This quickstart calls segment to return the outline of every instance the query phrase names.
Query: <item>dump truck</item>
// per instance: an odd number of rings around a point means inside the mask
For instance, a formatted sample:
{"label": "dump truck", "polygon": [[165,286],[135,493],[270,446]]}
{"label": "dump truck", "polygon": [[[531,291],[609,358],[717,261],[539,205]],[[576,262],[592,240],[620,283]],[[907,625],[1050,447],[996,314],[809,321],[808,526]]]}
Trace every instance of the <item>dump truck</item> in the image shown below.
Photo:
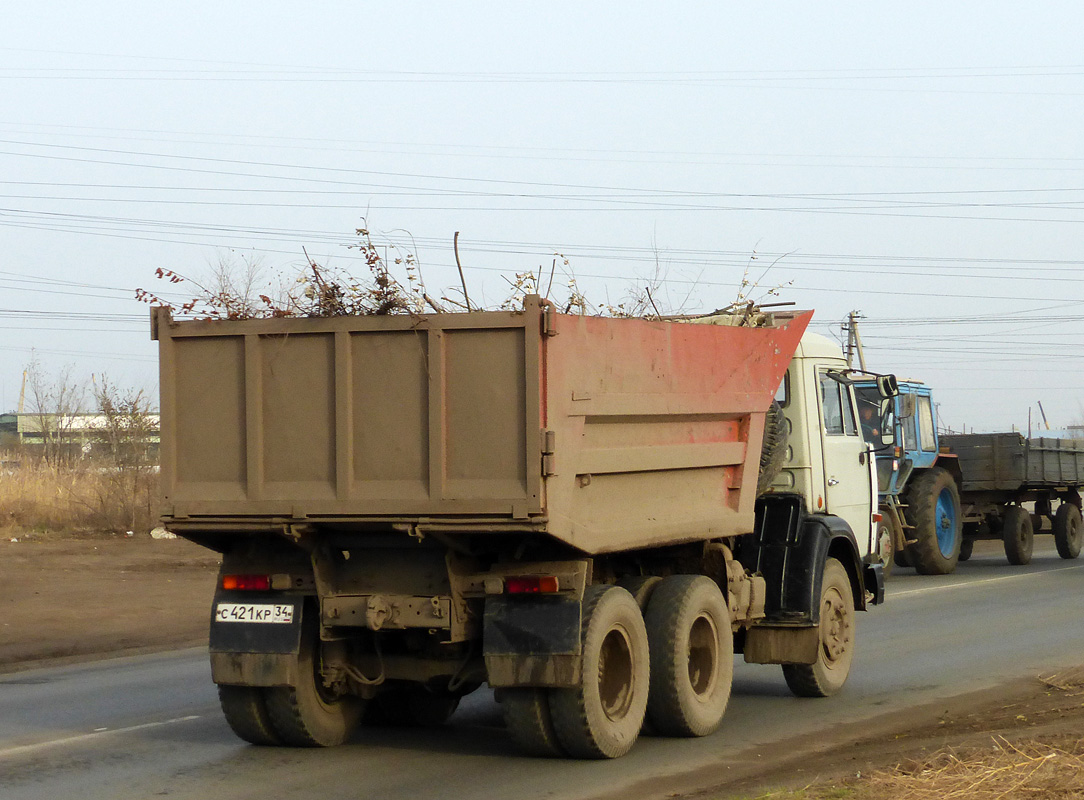
{"label": "dump truck", "polygon": [[258,745],[323,746],[341,744],[358,724],[441,724],[465,695],[485,684],[493,688],[511,736],[528,754],[606,759],[626,754],[647,721],[659,735],[702,736],[718,728],[728,703],[735,653],[752,663],[781,664],[785,681],[797,696],[827,696],[839,690],[849,673],[855,646],[855,612],[883,599],[883,579],[873,546],[876,500],[869,449],[857,431],[855,394],[839,373],[846,367],[838,346],[805,331],[812,312],[767,315],[754,327],[745,315],[684,322],[564,315],[538,296],[526,297],[522,310],[320,318],[176,321],[165,307],[152,310],[152,333],[160,352],[162,521],[171,531],[222,554],[210,623],[210,666],[226,720],[240,738]]}
{"label": "dump truck", "polygon": [[1079,556],[1083,534],[1080,487],[1084,487],[1084,440],[1025,437],[1018,432],[957,434],[939,433],[931,388],[920,381],[898,381],[895,398],[883,399],[873,376],[850,371],[858,399],[864,435],[876,454],[881,516],[877,544],[886,565],[912,566],[921,574],[949,574],[970,557],[976,539],[1001,539],[1008,562],[1019,566],[1031,561],[1034,537],[1048,520],[1059,555],[1068,560]]}

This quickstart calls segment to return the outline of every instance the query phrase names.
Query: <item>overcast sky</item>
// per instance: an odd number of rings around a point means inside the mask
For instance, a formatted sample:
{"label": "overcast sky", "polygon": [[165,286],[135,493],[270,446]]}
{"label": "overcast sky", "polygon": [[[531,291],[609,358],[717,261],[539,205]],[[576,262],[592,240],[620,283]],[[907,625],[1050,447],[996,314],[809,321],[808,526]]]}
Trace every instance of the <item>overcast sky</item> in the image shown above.
{"label": "overcast sky", "polygon": [[1079,2],[1047,3],[416,3],[230,3],[191,0],[181,4],[87,3],[6,4],[0,32],[0,411],[16,408],[23,369],[34,355],[48,372],[70,364],[82,376],[106,374],[121,384],[157,391],[156,356],[136,289],[177,290],[153,278],[160,267],[200,280],[221,260],[256,260],[272,277],[301,267],[303,251],[331,266],[357,268],[354,232],[366,215],[375,240],[416,252],[430,288],[458,285],[451,238],[457,232],[470,293],[496,304],[507,294],[504,276],[549,265],[560,252],[589,300],[615,303],[660,272],[659,299],[670,308],[707,311],[733,302],[746,275],[755,299],[778,287],[781,299],[816,311],[815,330],[835,337],[847,312],[859,311],[869,366],[932,383],[944,425],[987,430],[1025,429],[1041,400],[1053,427],[1084,421],[1084,250],[1084,12]]}

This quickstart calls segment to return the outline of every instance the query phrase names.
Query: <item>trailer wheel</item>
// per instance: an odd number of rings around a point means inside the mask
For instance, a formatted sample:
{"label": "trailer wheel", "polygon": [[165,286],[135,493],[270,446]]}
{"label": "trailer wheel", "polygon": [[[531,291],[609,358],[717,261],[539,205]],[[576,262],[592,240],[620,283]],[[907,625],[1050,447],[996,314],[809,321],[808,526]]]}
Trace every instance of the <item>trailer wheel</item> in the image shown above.
{"label": "trailer wheel", "polygon": [[267,746],[282,745],[282,739],[274,729],[266,707],[263,687],[224,685],[217,686],[220,704],[226,720],[233,732],[241,739],[255,745]]}
{"label": "trailer wheel", "polygon": [[763,494],[770,487],[782,468],[786,452],[788,439],[787,424],[782,408],[778,401],[773,401],[766,414],[764,434],[760,459],[757,486],[757,495]]}
{"label": "trailer wheel", "polygon": [[352,696],[335,695],[325,687],[320,672],[320,646],[317,625],[312,615],[303,615],[300,648],[297,658],[298,686],[268,688],[265,693],[266,704],[271,722],[285,744],[306,747],[326,747],[341,744],[352,732],[360,720],[364,705],[362,699]]}
{"label": "trailer wheel", "polygon": [[961,543],[961,547],[958,560],[961,561],[967,561],[972,557],[975,539],[971,538],[964,538]]}
{"label": "trailer wheel", "polygon": [[1019,505],[1006,506],[1004,513],[1003,540],[1006,557],[1011,565],[1025,565],[1031,562],[1034,541],[1031,516]]}
{"label": "trailer wheel", "polygon": [[615,758],[627,753],[637,739],[645,718],[649,689],[649,653],[644,618],[635,600],[626,590],[615,586],[596,585],[588,588],[584,598],[581,624],[582,666],[580,682],[576,687],[550,689],[549,703],[554,727],[559,741],[570,756],[581,758]]}
{"label": "trailer wheel", "polygon": [[949,574],[955,569],[961,544],[961,521],[959,493],[952,475],[943,468],[933,467],[913,480],[907,490],[906,501],[917,541],[908,547],[910,559],[919,574]]}
{"label": "trailer wheel", "polygon": [[549,704],[549,690],[544,688],[528,687],[505,688],[499,691],[499,701],[508,732],[519,748],[529,755],[540,757],[561,757],[567,755],[558,738],[553,725]]}
{"label": "trailer wheel", "polygon": [[855,650],[855,608],[850,578],[842,563],[830,557],[825,560],[821,591],[819,628],[820,642],[817,661],[812,664],[783,664],[782,669],[787,685],[794,694],[801,697],[827,697],[839,691],[847,680]]}
{"label": "trailer wheel", "polygon": [[1068,502],[1062,502],[1059,507],[1053,522],[1053,532],[1058,553],[1063,559],[1074,559],[1079,556],[1084,535],[1084,527],[1080,510],[1076,505]]}
{"label": "trailer wheel", "polygon": [[684,575],[665,578],[653,593],[644,617],[650,650],[650,690],[646,716],[654,730],[663,735],[691,737],[709,735],[721,724],[730,696],[733,671],[733,638],[728,608],[718,584],[706,576]]}

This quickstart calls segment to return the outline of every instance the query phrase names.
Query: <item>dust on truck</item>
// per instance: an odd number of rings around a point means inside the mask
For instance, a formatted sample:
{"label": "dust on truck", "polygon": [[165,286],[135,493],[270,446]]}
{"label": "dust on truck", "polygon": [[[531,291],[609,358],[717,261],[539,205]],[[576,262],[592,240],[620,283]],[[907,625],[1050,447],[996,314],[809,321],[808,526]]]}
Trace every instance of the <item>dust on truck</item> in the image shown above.
{"label": "dust on truck", "polygon": [[[241,738],[259,745],[328,746],[343,742],[359,722],[442,723],[463,697],[486,682],[494,688],[511,736],[530,754],[590,758],[622,756],[634,743],[646,718],[661,735],[701,736],[718,727],[729,699],[734,652],[751,662],[782,664],[786,682],[799,695],[829,695],[843,686],[853,657],[855,611],[883,597],[883,581],[871,547],[875,502],[866,447],[854,430],[854,392],[834,378],[842,357],[792,359],[811,314],[792,314],[752,327],[561,315],[534,295],[521,311],[234,321],[174,321],[164,308],[152,312],[152,335],[160,345],[163,520],[175,533],[223,554],[210,627],[210,663],[226,720]],[[791,398],[769,437],[777,452],[762,452],[766,414],[787,367]],[[776,484],[757,498],[761,463],[783,468]],[[840,417],[838,436],[821,426],[825,410]]]}

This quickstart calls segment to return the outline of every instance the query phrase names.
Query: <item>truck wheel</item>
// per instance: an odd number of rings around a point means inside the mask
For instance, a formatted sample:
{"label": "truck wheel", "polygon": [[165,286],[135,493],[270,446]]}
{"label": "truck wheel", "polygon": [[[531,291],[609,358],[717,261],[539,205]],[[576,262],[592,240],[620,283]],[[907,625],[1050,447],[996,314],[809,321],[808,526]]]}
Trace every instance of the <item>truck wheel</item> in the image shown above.
{"label": "truck wheel", "polygon": [[303,614],[300,648],[297,660],[298,686],[272,687],[265,690],[265,701],[272,725],[285,743],[293,746],[316,747],[334,746],[344,742],[359,722],[364,706],[362,699],[352,696],[336,696],[325,687],[320,672],[318,626],[307,622]]}
{"label": "truck wheel", "polygon": [[757,495],[763,494],[770,486],[782,468],[787,448],[787,423],[781,406],[778,401],[773,401],[766,415],[764,434],[760,458],[757,486]]}
{"label": "truck wheel", "polygon": [[1080,509],[1072,503],[1062,502],[1059,507],[1053,522],[1053,532],[1058,553],[1063,559],[1076,559],[1080,554],[1084,530]]}
{"label": "truck wheel", "polygon": [[645,718],[649,689],[649,663],[648,642],[643,615],[633,597],[624,589],[614,586],[596,585],[588,588],[584,598],[581,624],[582,662],[581,678],[577,687],[551,689],[549,703],[555,731],[560,742],[569,755],[578,758],[615,758],[625,754],[636,741]]}
{"label": "truck wheel", "polygon": [[1005,508],[1004,515],[1003,538],[1005,553],[1010,564],[1017,565],[1025,565],[1031,562],[1033,547],[1033,534],[1031,517],[1026,510],[1019,506],[1013,505]]}
{"label": "truck wheel", "polygon": [[218,691],[220,704],[226,720],[232,730],[240,739],[255,745],[272,746],[283,744],[282,740],[273,727],[266,707],[263,688],[259,687],[228,685],[218,685]]}
{"label": "truck wheel", "polygon": [[528,687],[502,688],[499,693],[499,700],[508,732],[519,748],[529,755],[540,757],[561,757],[567,755],[558,738],[553,725],[548,699],[550,690],[544,688]]}
{"label": "truck wheel", "polygon": [[917,541],[908,547],[910,558],[917,572],[921,574],[949,574],[956,568],[961,542],[961,521],[959,493],[952,475],[942,468],[933,467],[913,480],[906,493],[909,515]]}
{"label": "truck wheel", "polygon": [[830,557],[825,560],[821,591],[819,632],[820,644],[817,661],[812,664],[783,664],[782,669],[787,685],[794,694],[801,697],[827,697],[837,692],[847,680],[854,653],[855,641],[855,607],[850,579],[842,563]]}
{"label": "truck wheel", "polygon": [[644,618],[650,651],[650,689],[646,716],[655,731],[662,735],[687,737],[709,735],[721,724],[731,692],[734,654],[731,624],[727,605],[718,585],[706,576],[683,575],[664,578],[652,595]]}
{"label": "truck wheel", "polygon": [[971,538],[964,538],[962,541],[958,561],[965,561],[969,560],[973,553],[974,543],[975,540]]}
{"label": "truck wheel", "polygon": [[894,545],[893,525],[883,518],[877,523],[876,534],[876,543],[877,553],[880,558],[883,568],[883,574],[886,579],[890,576],[893,567],[896,563],[896,556]]}

